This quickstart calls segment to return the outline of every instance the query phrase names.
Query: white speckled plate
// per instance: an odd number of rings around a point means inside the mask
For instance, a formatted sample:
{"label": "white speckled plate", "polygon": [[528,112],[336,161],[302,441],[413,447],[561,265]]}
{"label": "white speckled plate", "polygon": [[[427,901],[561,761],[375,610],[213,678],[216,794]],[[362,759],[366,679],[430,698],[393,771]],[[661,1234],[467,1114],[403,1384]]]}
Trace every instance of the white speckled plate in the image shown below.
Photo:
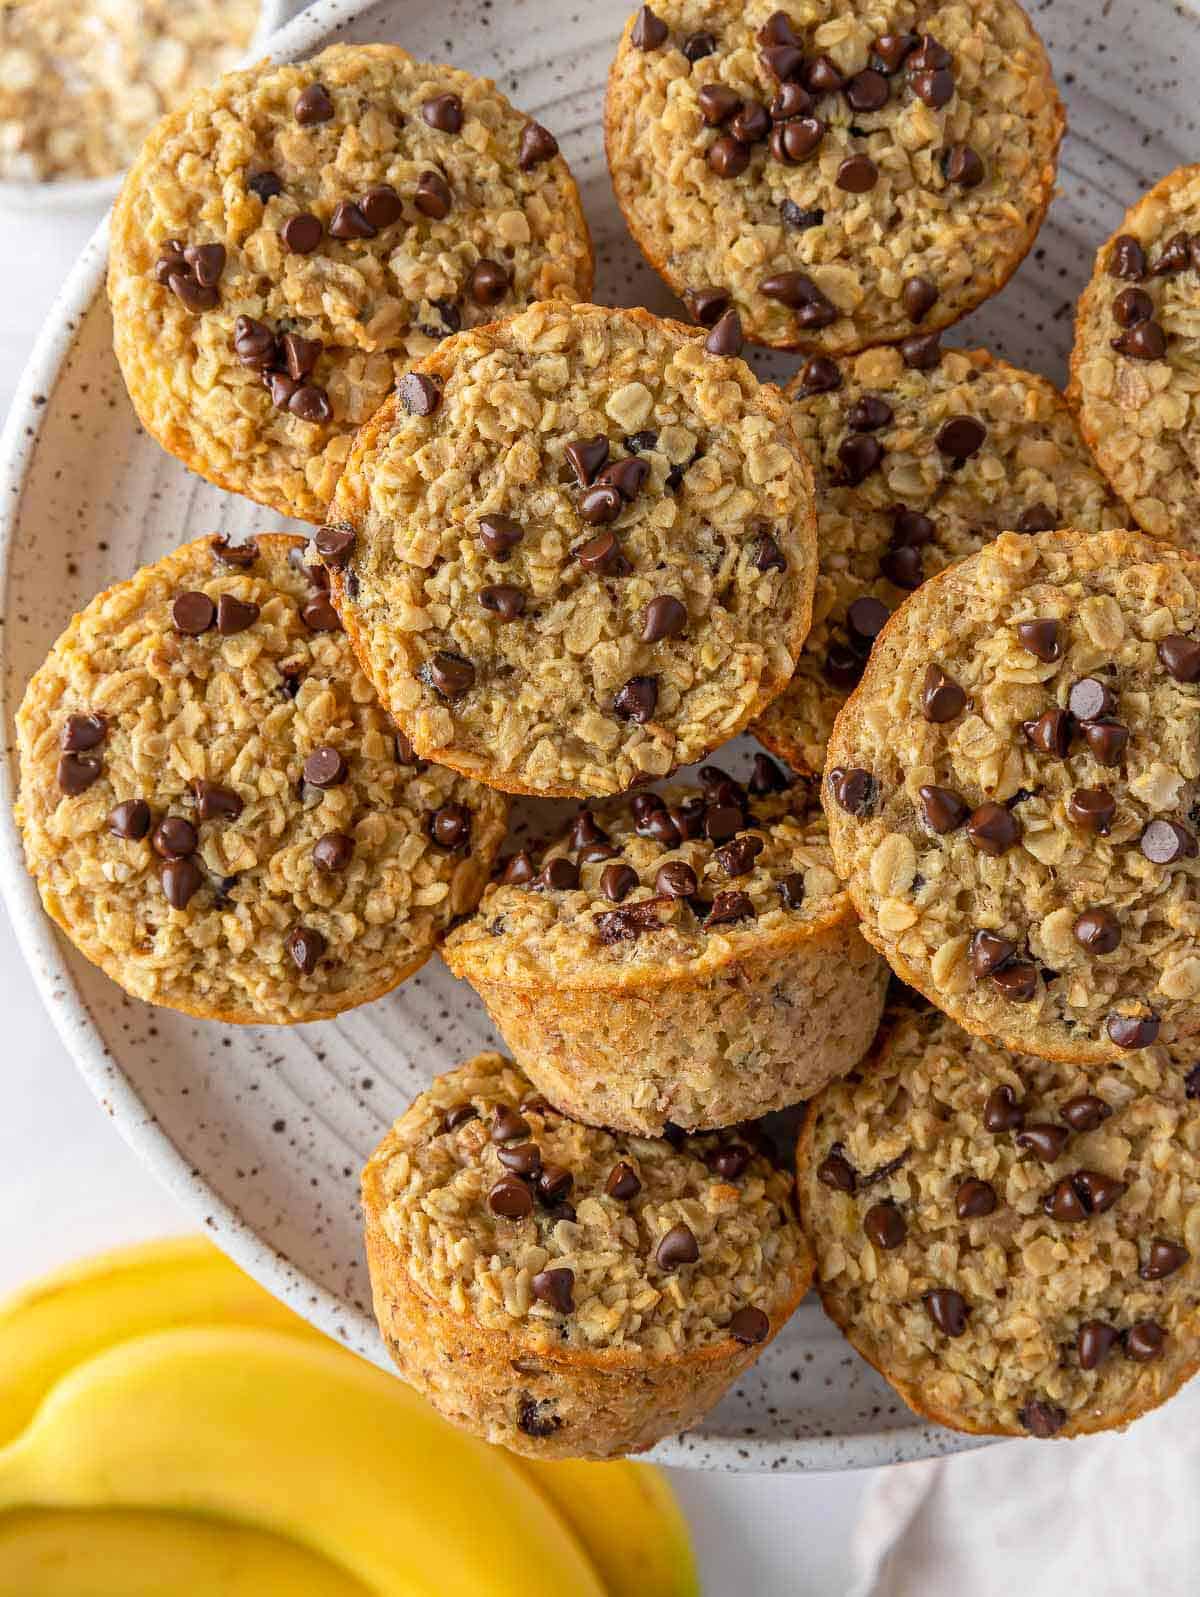
{"label": "white speckled plate", "polygon": [[[369,1311],[357,1216],[357,1171],[391,1119],[430,1076],[493,1039],[478,1002],[435,961],[392,996],[332,1023],[285,1030],[231,1029],[192,1021],[130,1000],[56,938],[24,873],[10,811],[15,774],[7,758],[0,766],[0,867],[9,911],[35,979],[78,1066],[124,1135],[229,1253],[300,1312],[371,1359],[386,1363]],[[99,589],[183,540],[209,530],[244,533],[276,525],[275,519],[196,480],[139,431],[116,369],[102,284],[105,242],[95,238],[64,289],[12,408],[0,453],[0,607],[3,620],[2,716],[7,736],[25,682],[71,614]],[[1036,249],[1006,292],[957,330],[952,341],[980,343],[1062,380],[1074,299],[1088,275],[1093,250],[1139,191],[1196,152],[1195,14],[1163,0],[1045,0],[1031,9],[1052,53],[1071,118],[1057,198]],[[399,41],[419,55],[495,76],[516,103],[555,131],[580,182],[598,251],[597,299],[669,310],[673,301],[640,262],[615,209],[604,165],[599,125],[603,77],[627,6],[623,0],[513,0],[322,0],[276,38],[277,58],[306,56],[334,38]],[[927,1456],[970,1445],[967,1439],[918,1422],[843,1342],[810,1300],[746,1379],[696,1431],[659,1447],[664,1462],[724,1469],[843,1469]],[[783,377],[797,362],[781,358],[761,363]]]}

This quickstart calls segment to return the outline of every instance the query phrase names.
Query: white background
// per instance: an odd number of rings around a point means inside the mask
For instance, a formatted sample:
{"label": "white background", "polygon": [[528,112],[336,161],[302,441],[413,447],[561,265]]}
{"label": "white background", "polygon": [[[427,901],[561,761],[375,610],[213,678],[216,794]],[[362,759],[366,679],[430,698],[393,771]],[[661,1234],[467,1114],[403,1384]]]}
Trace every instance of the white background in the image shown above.
{"label": "white background", "polygon": [[[75,1072],[27,978],[6,918],[0,928],[0,978],[4,1031],[0,1120],[0,1213],[7,1217],[0,1239],[0,1293],[70,1258],[128,1241],[196,1228],[195,1220],[168,1196],[124,1144]],[[672,1478],[692,1521],[708,1597],[839,1597],[849,1581],[848,1543],[864,1490],[875,1472],[839,1476],[731,1477],[672,1471]],[[96,222],[99,214],[13,215],[0,211],[0,409],[6,414],[17,378],[56,290]]]}

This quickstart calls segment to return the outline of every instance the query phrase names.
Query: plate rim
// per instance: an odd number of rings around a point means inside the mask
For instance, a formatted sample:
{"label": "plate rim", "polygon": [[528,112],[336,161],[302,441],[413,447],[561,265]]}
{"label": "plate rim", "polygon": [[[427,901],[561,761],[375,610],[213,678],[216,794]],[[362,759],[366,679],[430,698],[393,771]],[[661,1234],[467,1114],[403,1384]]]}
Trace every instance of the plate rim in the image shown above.
{"label": "plate rim", "polygon": [[[71,974],[63,942],[25,866],[23,848],[13,812],[16,795],[16,747],[12,729],[17,703],[9,704],[0,677],[0,698],[9,726],[0,772],[0,892],[20,951],[50,1020],[70,1059],[128,1147],[233,1262],[332,1339],[353,1347],[360,1312],[313,1278],[237,1214],[164,1131],[114,1053],[110,1053]],[[12,554],[26,486],[50,404],[84,320],[104,290],[110,210],[100,222],[55,297],[19,379],[0,438],[0,615],[8,615]],[[1003,1438],[968,1435],[932,1425],[913,1413],[911,1425],[900,1429],[802,1437],[714,1435],[693,1429],[659,1443],[645,1458],[671,1466],[743,1473],[841,1472],[942,1456],[995,1444]],[[295,60],[332,42],[340,28],[371,11],[381,0],[319,0],[255,48],[253,59]],[[373,1354],[368,1343],[362,1354],[393,1374],[391,1361]],[[370,1314],[360,1316],[373,1329]]]}

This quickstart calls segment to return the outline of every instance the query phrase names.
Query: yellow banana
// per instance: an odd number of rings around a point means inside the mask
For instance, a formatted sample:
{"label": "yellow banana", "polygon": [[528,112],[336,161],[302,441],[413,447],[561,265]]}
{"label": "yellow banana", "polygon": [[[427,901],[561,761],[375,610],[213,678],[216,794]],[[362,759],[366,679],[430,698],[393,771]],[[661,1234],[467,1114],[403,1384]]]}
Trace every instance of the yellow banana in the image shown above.
{"label": "yellow banana", "polygon": [[55,1382],[79,1362],[120,1341],[152,1331],[187,1325],[243,1324],[289,1331],[299,1336],[323,1340],[322,1335],[272,1297],[202,1237],[182,1238],[124,1248],[74,1265],[42,1279],[0,1304],[0,1447],[28,1425],[41,1401]]}
{"label": "yellow banana", "polygon": [[133,1511],[25,1511],[0,1515],[0,1597],[302,1597],[372,1597],[360,1582],[298,1545],[251,1529],[191,1517]]}
{"label": "yellow banana", "polygon": [[612,1597],[700,1597],[700,1586],[686,1520],[665,1478],[651,1465],[621,1462],[549,1461],[542,1463],[518,1457],[514,1462],[543,1490],[581,1540]]}
{"label": "yellow banana", "polygon": [[334,1348],[280,1332],[239,1328],[169,1330],[129,1340],[93,1357],[58,1381],[23,1434],[0,1453],[0,1507],[154,1508],[216,1516],[289,1538],[346,1570],[384,1597],[562,1597],[606,1597],[580,1545],[541,1495],[500,1453],[448,1426],[402,1383]]}

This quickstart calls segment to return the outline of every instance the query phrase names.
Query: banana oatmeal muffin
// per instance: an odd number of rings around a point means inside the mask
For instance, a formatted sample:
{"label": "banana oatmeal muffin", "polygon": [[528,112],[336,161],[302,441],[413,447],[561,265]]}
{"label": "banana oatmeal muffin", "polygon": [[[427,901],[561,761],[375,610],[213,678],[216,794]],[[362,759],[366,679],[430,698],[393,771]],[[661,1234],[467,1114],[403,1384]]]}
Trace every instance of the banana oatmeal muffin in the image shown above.
{"label": "banana oatmeal muffin", "polygon": [[1032,532],[1063,526],[1095,528],[1126,526],[1127,518],[1089,454],[1061,395],[1046,379],[1013,367],[983,351],[945,350],[924,370],[906,366],[898,350],[884,346],[842,363],[811,357],[788,390],[795,402],[794,419],[818,478],[818,573],[813,624],[790,684],[750,730],[798,770],[820,773],[834,717],[861,676],[873,640],[893,610],[924,580],[1006,530]]}
{"label": "banana oatmeal muffin", "polygon": [[510,106],[492,82],[452,68],[419,63],[393,45],[336,45],[301,65],[259,65],[227,76],[157,124],[128,176],[113,214],[108,282],[117,356],[138,417],[151,435],[201,476],[286,514],[321,522],[356,429],[372,415],[403,373],[453,331],[484,323],[537,299],[587,299],[592,285],[592,250],[576,187],[551,133]]}
{"label": "banana oatmeal muffin", "polygon": [[899,609],[878,637],[862,681],[838,717],[830,741],[823,794],[836,864],[863,919],[863,930],[900,975],[973,1033],[1046,1058],[1099,1068],[1154,1042],[1175,1043],[1200,1032],[1200,859],[1200,558],[1131,532],[1070,530],[1024,536],[1010,532],[926,583]]}
{"label": "banana oatmeal muffin", "polygon": [[17,721],[20,768],[19,818],[29,867],[47,911],[81,952],[134,997],[231,1024],[294,1023],[324,1019],[383,994],[422,965],[453,918],[473,909],[506,828],[503,797],[412,756],[360,672],[325,591],[303,562],[305,539],[265,534],[237,545],[219,536],[193,541],[101,594],[71,622],[29,684]]}
{"label": "banana oatmeal muffin", "polygon": [[887,986],[888,968],[861,936],[848,897],[833,873],[827,828],[812,783],[788,778],[763,754],[745,787],[712,765],[700,770],[701,791],[678,788],[642,793],[579,813],[566,836],[536,859],[525,851],[511,858],[472,919],[454,931],[442,951],[451,968],[475,987],[521,1067],[554,1104],[585,1120],[645,1134],[661,1134],[668,1123],[692,1129],[726,1126],[800,1101],[856,1064],[874,1037]]}
{"label": "banana oatmeal muffin", "polygon": [[543,303],[507,321],[457,335],[420,363],[359,435],[335,496],[327,532],[333,598],[364,668],[417,752],[509,792],[581,797],[616,793],[696,760],[735,734],[787,684],[809,624],[816,544],[811,472],[778,389],[758,383],[747,365],[694,330],[640,311]]}
{"label": "banana oatmeal muffin", "polygon": [[637,11],[624,31],[609,77],[605,121],[608,161],[618,203],[645,257],[702,323],[734,310],[747,337],[775,347],[845,353],[897,339],[920,362],[928,339],[1000,289],[1028,252],[1052,196],[1064,117],[1043,45],[1015,0],[796,0],[782,11],[766,0],[657,0]]}
{"label": "banana oatmeal muffin", "polygon": [[606,1458],[642,1451],[710,1410],[793,1312],[812,1280],[812,1258],[794,1216],[792,1179],[741,1137],[713,1135],[653,1140],[587,1127],[552,1110],[510,1060],[483,1053],[431,1083],[384,1138],[362,1175],[366,1246],[379,1329],[402,1375],[447,1418],[488,1440],[529,1456]]}
{"label": "banana oatmeal muffin", "polygon": [[859,1352],[926,1418],[970,1433],[1067,1437],[1124,1426],[1178,1391],[1200,1362],[1200,1053],[1155,1046],[1098,1075],[1005,1051],[966,1034],[941,1014],[899,1016],[867,1071],[828,1088],[810,1107],[798,1150],[798,1195],[825,1309]]}
{"label": "banana oatmeal muffin", "polygon": [[1097,253],[1093,276],[1079,302],[1068,397],[1077,408],[1082,431],[1109,480],[1146,532],[1192,546],[1200,544],[1200,488],[1196,479],[1200,453],[1200,164],[1174,170],[1131,207],[1117,232]]}

